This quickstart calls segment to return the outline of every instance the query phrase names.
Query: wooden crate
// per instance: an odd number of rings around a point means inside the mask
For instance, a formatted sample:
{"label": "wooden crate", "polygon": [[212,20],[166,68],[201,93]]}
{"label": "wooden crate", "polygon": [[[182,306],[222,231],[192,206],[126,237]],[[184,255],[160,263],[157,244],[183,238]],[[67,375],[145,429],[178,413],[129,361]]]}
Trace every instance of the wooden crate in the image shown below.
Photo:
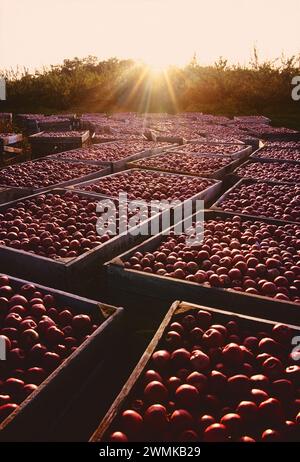
{"label": "wooden crate", "polygon": [[157,147],[159,148],[155,148],[139,152],[131,155],[126,158],[120,160],[111,162],[111,169],[112,173],[115,173],[120,172],[126,169],[128,164],[128,162],[132,162],[139,159],[151,156],[151,155],[156,154],[162,153],[164,151],[165,147]]}
{"label": "wooden crate", "polygon": [[[126,232],[115,236],[108,241],[89,251],[75,258],[68,258],[59,260],[55,260],[28,252],[4,246],[0,246],[0,270],[19,278],[27,278],[35,282],[52,287],[85,296],[92,290],[98,294],[101,287],[101,275],[100,277],[101,266],[107,261],[147,238],[151,233],[151,224],[156,220],[161,220],[160,214],[156,214],[141,224],[148,233],[142,234],[133,231],[139,228],[133,228]],[[100,195],[96,196],[89,193],[75,191],[78,195],[98,201],[106,198]],[[20,201],[13,201],[0,206],[0,213],[16,205]],[[61,189],[54,189],[47,192],[55,194],[63,195],[71,190]],[[40,194],[36,194],[25,198],[30,199],[38,196]]]}
{"label": "wooden crate", "polygon": [[28,160],[29,154],[21,148],[9,146],[5,146],[1,148],[1,139],[0,142],[0,167],[3,168],[8,166],[14,164],[26,161]]}
{"label": "wooden crate", "polygon": [[[213,155],[218,155],[224,157],[229,157],[234,160],[239,159],[244,159],[248,157],[249,157],[252,152],[252,146],[246,145],[243,143],[237,141],[236,143],[230,142],[218,142],[202,140],[194,140],[189,142],[184,146],[187,147],[193,144],[202,144],[210,146],[217,146],[221,144],[229,147],[236,144],[240,144],[241,148],[240,150],[234,153],[221,154],[216,151],[215,153],[205,152],[205,150],[197,152],[192,152],[190,153],[202,155],[205,154],[215,156]],[[177,152],[181,152],[180,146],[179,148],[173,149]],[[184,154],[187,152],[185,151],[182,153]]]}
{"label": "wooden crate", "polygon": [[[218,195],[221,192],[222,182],[217,180],[210,180],[213,181],[213,185],[209,187],[203,191],[185,200],[179,207],[184,207],[187,202],[191,200],[194,207],[197,201],[203,200],[206,205],[214,200]],[[76,184],[70,188],[76,190],[81,190],[81,187],[86,187],[86,186],[94,183],[93,179],[92,181]],[[167,175],[186,176],[188,175],[182,175],[174,173],[166,172],[159,172]],[[141,169],[130,169],[125,171],[126,173],[135,171]],[[115,197],[106,196],[107,198],[114,199],[118,199]],[[113,177],[120,173],[116,173],[108,176]],[[98,194],[93,192],[92,192],[92,194]],[[203,180],[207,180],[204,177]],[[146,170],[145,168],[141,170]]]}
{"label": "wooden crate", "polygon": [[17,188],[4,188],[0,187],[0,204],[4,204],[13,201],[22,197],[24,197],[24,193],[23,189]]}
{"label": "wooden crate", "polygon": [[[64,188],[68,187],[77,183],[81,183],[83,181],[94,181],[99,178],[107,175],[110,173],[110,169],[107,167],[99,165],[99,170],[91,173],[82,177],[73,178],[73,179],[41,188],[22,187],[16,188],[23,192],[22,196],[26,196],[35,194],[39,194],[50,190],[56,188]],[[38,162],[42,159],[36,159],[30,162],[34,165],[35,162]],[[49,161],[54,160],[60,160],[58,159],[53,159],[49,158]],[[66,161],[66,170],[68,166],[68,164]],[[61,162],[65,162],[62,159]],[[78,163],[77,161],[73,163]]]}
{"label": "wooden crate", "polygon": [[[175,174],[179,174],[183,175],[200,177],[205,178],[209,178],[221,180],[225,178],[225,176],[232,172],[236,168],[241,164],[242,160],[240,159],[233,160],[227,156],[222,156],[207,154],[199,154],[195,153],[196,157],[198,155],[202,157],[208,157],[213,158],[215,157],[220,158],[220,157],[224,158],[228,158],[228,164],[212,173],[205,174],[205,172],[201,172],[198,174],[182,171],[173,171],[170,169],[163,169],[152,167],[140,167],[138,163],[132,162],[127,163],[127,168],[132,169],[143,169],[152,170],[163,173]],[[174,150],[165,150],[164,153],[171,153],[175,151],[177,152],[177,149]],[[156,154],[150,157],[158,157],[162,154]],[[182,153],[183,156],[186,153]]]}
{"label": "wooden crate", "polygon": [[160,135],[156,135],[154,139],[158,142],[167,142],[169,143],[181,145],[186,144],[187,141],[182,137],[176,136]]}
{"label": "wooden crate", "polygon": [[[157,299],[170,303],[175,299],[184,299],[192,303],[196,303],[200,300],[208,306],[221,307],[225,310],[230,310],[242,314],[270,319],[280,322],[288,322],[292,324],[300,325],[300,305],[292,302],[277,300],[268,297],[240,292],[229,289],[210,287],[192,282],[130,269],[124,267],[124,263],[136,252],[150,252],[158,247],[168,234],[167,230],[145,241],[139,245],[113,259],[104,265],[107,275],[108,292],[114,299],[114,303],[126,297],[140,297],[154,304]],[[219,217],[225,219],[235,215],[211,210],[206,210],[204,215],[205,221]],[[284,224],[275,220],[263,219],[259,221],[280,225]],[[248,217],[241,216],[242,221],[248,221]],[[114,287],[118,287],[118,293],[114,292]],[[254,221],[258,221],[255,217]]]}
{"label": "wooden crate", "polygon": [[12,113],[6,113],[0,112],[0,132],[6,131],[4,132],[11,131],[12,127],[12,119],[13,121]]}
{"label": "wooden crate", "polygon": [[89,142],[89,132],[87,129],[81,136],[71,137],[41,137],[42,132],[36,133],[30,136],[29,137],[29,142],[31,146],[32,154],[33,158],[38,158],[47,155],[65,151],[70,149],[74,149],[82,147]]}
{"label": "wooden crate", "polygon": [[37,121],[37,126],[39,131],[55,131],[66,130],[70,130],[72,129],[72,125],[71,121],[67,119],[67,120],[48,121],[46,120]]}
{"label": "wooden crate", "polygon": [[[79,386],[84,383],[89,373],[96,367],[109,367],[110,357],[109,349],[113,347],[115,340],[114,335],[119,335],[124,310],[109,305],[72,295],[45,287],[36,285],[37,289],[44,293],[53,294],[60,307],[68,306],[78,313],[86,314],[93,313],[101,323],[97,330],[86,340],[39,386],[37,390],[22,403],[19,408],[0,424],[0,441],[46,441],[49,427],[55,423],[56,418],[61,414],[72,397],[77,391]],[[109,399],[109,384],[105,381],[103,373],[103,382],[99,390],[103,399]],[[20,279],[10,278],[12,286],[17,289],[28,282]]]}
{"label": "wooden crate", "polygon": [[[155,351],[164,347],[163,339],[170,323],[178,321],[179,316],[186,314],[192,314],[200,310],[204,310],[210,312],[213,316],[213,320],[214,324],[224,324],[230,321],[235,320],[247,330],[257,332],[261,331],[268,332],[276,324],[272,321],[248,316],[241,315],[228,311],[226,312],[219,309],[209,308],[202,305],[193,304],[186,302],[175,301],[171,306],[165,316],[160,326],[148,347],[116,399],[103,419],[91,437],[89,442],[100,442],[107,441],[109,432],[114,429],[114,422],[117,416],[128,406],[130,402],[136,395],[136,391],[141,385],[141,379],[145,371],[149,368],[149,364],[152,356]],[[292,325],[292,327],[295,331],[300,333],[300,327]]]}
{"label": "wooden crate", "polygon": [[[250,164],[253,163],[262,163],[260,164],[267,163],[275,163],[273,162],[280,163],[286,163],[294,165],[300,165],[299,163],[296,163],[292,161],[279,160],[265,159],[255,159],[251,158],[241,165],[236,167],[236,168],[232,173],[233,176],[238,180],[242,178],[243,179],[262,180],[262,178],[243,177],[239,176],[238,172],[237,171],[239,167],[245,167]],[[295,184],[296,182],[279,181],[281,182],[279,183],[286,184]],[[280,182],[276,179],[273,181],[268,180],[272,183],[276,183]]]}
{"label": "wooden crate", "polygon": [[275,134],[263,133],[260,136],[261,139],[271,141],[300,141],[300,132],[295,132],[297,133],[288,133],[284,134],[280,133]]}
{"label": "wooden crate", "polygon": [[0,138],[3,142],[4,147],[5,146],[14,144],[22,142],[23,138],[23,135],[21,134],[12,133],[10,134],[1,134],[0,132]]}
{"label": "wooden crate", "polygon": [[[265,180],[245,179],[241,179],[236,183],[229,189],[219,198],[217,200],[213,205],[212,203],[211,209],[220,211],[224,211],[221,206],[223,201],[227,199],[228,195],[243,184],[249,185],[259,183],[266,183],[272,185],[283,185],[287,186],[287,184],[278,182]],[[241,215],[247,217],[252,220],[259,220],[267,218],[273,218],[271,217],[267,217],[256,215],[247,214],[237,211],[232,212],[226,211],[226,213],[234,215]],[[285,224],[289,223],[294,224],[300,224],[300,222],[296,222],[284,220],[277,219],[276,221]]]}
{"label": "wooden crate", "polygon": [[[116,161],[107,161],[88,159],[88,153],[87,155],[87,159],[75,160],[72,159],[72,154],[73,150],[69,150],[59,154],[55,154],[49,157],[50,159],[67,161],[71,162],[80,162],[93,165],[97,165],[108,168],[110,173],[117,173],[122,171],[126,169],[127,163],[135,160],[150,156],[154,154],[161,153],[166,148],[162,147],[147,150],[135,153]],[[100,143],[100,147],[103,144],[117,144],[113,141],[104,143]],[[122,140],[119,140],[119,143],[122,143]]]}
{"label": "wooden crate", "polygon": [[[257,119],[255,118],[258,116],[235,116],[233,120],[234,122],[238,122],[246,124],[251,126],[252,123],[256,124],[258,123]],[[260,121],[259,122],[261,124],[271,125],[271,119],[268,118],[264,116],[259,116]]]}
{"label": "wooden crate", "polygon": [[[277,161],[299,164],[300,160],[286,159],[279,159],[268,157],[261,157],[259,154],[264,152],[264,149],[268,149],[271,147],[265,146],[267,147],[262,146],[252,154],[251,153],[250,159],[257,160],[255,161],[260,161],[279,162]],[[297,148],[288,148],[288,150],[297,150]],[[282,148],[278,147],[278,150],[283,150],[286,148]],[[272,149],[277,150],[276,146],[272,147]],[[300,148],[300,146],[298,150],[299,152]]]}

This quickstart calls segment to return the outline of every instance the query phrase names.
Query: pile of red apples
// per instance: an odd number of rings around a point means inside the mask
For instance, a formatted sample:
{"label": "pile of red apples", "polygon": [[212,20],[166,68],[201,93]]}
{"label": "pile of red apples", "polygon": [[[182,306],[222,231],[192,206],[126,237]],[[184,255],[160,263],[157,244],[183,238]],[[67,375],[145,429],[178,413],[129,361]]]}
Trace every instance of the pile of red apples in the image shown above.
{"label": "pile of red apples", "polygon": [[39,161],[22,163],[5,168],[0,171],[0,185],[14,187],[38,189],[41,188],[46,188],[76,179],[79,179],[88,175],[101,171],[101,167],[78,162],[69,162],[67,163],[54,160],[43,160]]}
{"label": "pile of red apples", "polygon": [[248,294],[265,296],[280,300],[300,303],[300,226],[296,224],[275,225],[266,222],[243,219],[239,215],[224,220],[220,218],[207,220],[205,224],[203,242],[190,247],[192,233],[187,241],[187,234],[176,235],[172,230],[170,235],[164,239],[158,247],[145,253],[137,252],[124,263],[126,268],[145,272],[151,274],[183,280],[216,288],[231,289]]}
{"label": "pile of red apples", "polygon": [[283,324],[258,326],[253,323],[246,326],[238,320],[229,318],[224,320],[204,310],[193,310],[180,315],[176,315],[166,329],[162,339],[133,391],[105,437],[107,441],[118,442],[138,441],[169,442],[258,442],[299,441],[300,433],[300,376],[299,353],[292,355],[291,339],[297,333]]}
{"label": "pile of red apples", "polygon": [[0,366],[0,423],[21,405],[28,396],[37,391],[40,384],[97,329],[99,322],[91,315],[77,313],[70,307],[59,305],[54,296],[48,293],[43,293],[33,285],[29,283],[16,289],[7,276],[1,274],[0,279],[0,340],[6,344],[6,360],[1,361]]}
{"label": "pile of red apples", "polygon": [[177,199],[183,201],[203,191],[213,184],[212,181],[203,179],[180,175],[165,174],[158,172],[143,170],[128,170],[112,176],[103,177],[96,181],[87,185],[78,185],[76,188],[105,195],[111,197],[118,197],[120,193],[127,193],[128,199],[132,200],[136,199],[140,199],[148,201],[153,200],[164,200],[171,201]]}
{"label": "pile of red apples", "polygon": [[300,222],[300,186],[296,185],[278,184],[259,182],[248,183],[246,182],[239,185],[225,195],[227,196],[217,206],[227,212],[236,212],[248,215],[260,216],[280,220]]}
{"label": "pile of red apples", "polygon": [[[13,206],[0,213],[0,245],[32,253],[52,259],[75,258],[107,242],[115,235],[114,231],[118,230],[121,223],[131,225],[127,219],[135,215],[135,210],[128,211],[128,215],[119,215],[116,209],[118,222],[114,223],[114,214],[108,219],[100,221],[102,214],[97,212],[97,206],[98,200],[71,192],[66,192],[62,194],[41,194],[30,199],[24,198]],[[148,219],[148,211],[140,211],[141,221]]]}
{"label": "pile of red apples", "polygon": [[245,165],[238,168],[235,172],[239,177],[245,177],[249,178],[291,183],[296,183],[300,182],[300,164],[297,164],[285,162],[261,162],[251,162]]}

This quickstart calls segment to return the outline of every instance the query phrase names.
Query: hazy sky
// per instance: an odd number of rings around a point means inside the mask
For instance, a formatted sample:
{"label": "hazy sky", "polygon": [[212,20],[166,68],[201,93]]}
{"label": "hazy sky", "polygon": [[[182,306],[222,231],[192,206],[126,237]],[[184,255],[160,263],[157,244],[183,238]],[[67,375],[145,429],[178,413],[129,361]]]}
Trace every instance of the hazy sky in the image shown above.
{"label": "hazy sky", "polygon": [[64,58],[81,57],[91,54],[103,58],[116,57],[141,59],[157,67],[169,64],[185,64],[196,51],[199,62],[206,63],[214,62],[221,54],[232,62],[248,62],[254,43],[258,47],[261,58],[275,58],[283,52],[287,55],[300,53],[300,0],[94,0],[0,0],[0,68],[21,65],[25,65],[31,68],[60,63]]}

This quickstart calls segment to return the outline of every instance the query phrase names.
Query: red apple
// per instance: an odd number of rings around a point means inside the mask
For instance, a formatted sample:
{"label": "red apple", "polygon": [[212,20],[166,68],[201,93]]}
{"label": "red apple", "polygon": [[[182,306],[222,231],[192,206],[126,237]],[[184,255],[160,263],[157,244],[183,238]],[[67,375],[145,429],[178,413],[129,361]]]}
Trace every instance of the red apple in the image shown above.
{"label": "red apple", "polygon": [[225,442],[227,439],[227,431],[225,426],[224,425],[215,423],[206,428],[204,432],[203,438],[204,442]]}
{"label": "red apple", "polygon": [[127,443],[128,442],[128,438],[125,433],[116,431],[110,435],[109,440],[111,442]]}
{"label": "red apple", "polygon": [[1,422],[5,419],[13,412],[20,407],[16,404],[12,403],[8,403],[1,406],[0,407],[0,422]]}
{"label": "red apple", "polygon": [[262,433],[261,438],[262,442],[276,442],[281,441],[281,437],[280,433],[276,430],[272,429],[267,429]]}
{"label": "red apple", "polygon": [[46,373],[44,369],[40,367],[31,367],[33,368],[29,368],[26,373],[26,379],[28,383],[37,385],[41,384],[46,377]]}
{"label": "red apple", "polygon": [[186,430],[192,429],[194,424],[193,418],[191,414],[187,410],[183,409],[176,409],[172,414],[170,418],[170,423],[171,427],[175,433],[179,433]]}
{"label": "red apple", "polygon": [[53,345],[56,345],[60,343],[63,343],[65,338],[63,332],[55,326],[51,326],[47,329],[46,334],[46,338],[49,343]]}
{"label": "red apple", "polygon": [[181,336],[178,332],[174,331],[168,331],[165,337],[165,341],[168,346],[168,348],[172,350],[178,348],[182,345],[182,340]]}
{"label": "red apple", "polygon": [[187,384],[183,384],[178,387],[175,393],[175,398],[176,402],[178,402],[181,407],[186,408],[193,408],[198,404],[199,398],[199,393],[196,387],[192,385]]}
{"label": "red apple", "polygon": [[254,443],[257,441],[251,437],[247,436],[243,436],[237,441],[247,443]]}
{"label": "red apple", "polygon": [[168,391],[166,387],[160,382],[156,381],[151,381],[153,382],[148,383],[145,388],[144,391],[144,395],[146,399],[149,403],[155,403],[157,404],[166,402],[166,401],[168,397]]}
{"label": "red apple", "polygon": [[165,407],[159,404],[155,404],[147,408],[144,415],[144,421],[150,430],[151,431],[155,433],[160,432],[158,433],[165,431],[167,427],[168,423],[168,420],[167,411]]}
{"label": "red apple", "polygon": [[166,384],[169,390],[173,393],[177,390],[178,387],[182,384],[182,380],[178,377],[177,376],[173,376],[169,378],[168,379]]}
{"label": "red apple", "polygon": [[140,432],[143,426],[143,418],[140,414],[135,411],[131,410],[126,410],[122,413],[121,418],[121,424],[126,434],[135,435]]}
{"label": "red apple", "polygon": [[81,335],[85,335],[90,333],[91,331],[92,324],[91,319],[88,315],[80,314],[82,315],[75,315],[72,321],[72,326],[77,333]]}
{"label": "red apple", "polygon": [[19,394],[24,386],[24,381],[21,380],[16,378],[8,378],[4,383],[3,387],[7,394],[14,397],[15,396]]}
{"label": "red apple", "polygon": [[34,317],[38,319],[40,319],[44,314],[45,316],[47,311],[44,305],[40,303],[41,304],[34,304],[31,308],[31,312]]}
{"label": "red apple", "polygon": [[239,365],[243,362],[243,358],[244,358],[243,352],[239,346],[240,345],[238,345],[234,343],[228,343],[223,349],[222,355],[225,362],[230,365],[235,366],[235,367]]}
{"label": "red apple", "polygon": [[267,400],[269,397],[268,392],[267,394],[264,390],[256,389],[255,388],[251,390],[250,395],[250,399],[251,399],[258,405],[262,402]]}
{"label": "red apple", "polygon": [[258,408],[254,401],[241,401],[238,405],[236,409],[237,414],[239,414],[244,422],[253,422],[257,419]]}
{"label": "red apple", "polygon": [[206,329],[211,325],[212,319],[212,315],[210,312],[202,310],[199,310],[197,313],[197,317],[196,315],[198,325],[202,328]]}
{"label": "red apple", "polygon": [[39,334],[33,329],[27,329],[23,331],[20,337],[20,342],[22,346],[26,349],[31,349],[33,345],[37,344],[39,341]]}
{"label": "red apple", "polygon": [[25,399],[35,391],[38,389],[38,386],[34,384],[25,384],[21,392],[22,400],[24,400]]}
{"label": "red apple", "polygon": [[51,352],[47,352],[44,356],[44,360],[43,362],[45,366],[45,367],[48,371],[52,371],[57,368],[60,364],[61,363],[61,359],[59,355],[57,353]]}
{"label": "red apple", "polygon": [[179,349],[178,349],[172,352],[171,356],[171,360],[175,368],[181,368],[189,365],[191,354],[190,352],[183,348]]}
{"label": "red apple", "polygon": [[160,370],[166,368],[170,359],[170,353],[166,350],[157,350],[152,356],[152,362],[154,367]]}
{"label": "red apple", "polygon": [[246,376],[241,374],[237,375],[236,375],[229,377],[227,382],[230,392],[239,395],[245,394],[245,393],[249,392],[251,385],[250,379]]}
{"label": "red apple", "polygon": [[152,369],[148,370],[147,370],[144,375],[144,383],[146,386],[149,382],[156,381],[161,382],[163,381],[161,375],[157,372],[154,370],[150,370]]}
{"label": "red apple", "polygon": [[200,350],[193,350],[190,357],[190,362],[193,368],[197,371],[202,371],[207,370],[210,364],[210,357]]}
{"label": "red apple", "polygon": [[262,421],[269,424],[274,423],[278,424],[282,422],[284,416],[282,406],[279,400],[278,400],[274,398],[269,398],[269,399],[260,403],[258,408],[260,417]]}
{"label": "red apple", "polygon": [[203,374],[200,373],[196,371],[194,372],[193,372],[188,376],[186,380],[189,385],[192,385],[196,387],[199,393],[201,393],[206,389],[208,380],[207,381],[207,377]]}
{"label": "red apple", "polygon": [[239,435],[241,435],[240,434],[242,430],[242,419],[240,415],[236,413],[228,413],[222,417],[220,423],[225,426],[228,435],[235,437]]}
{"label": "red apple", "polygon": [[216,421],[214,417],[210,415],[203,415],[199,418],[199,422],[198,420],[200,431],[202,432],[208,427],[213,424],[217,422]]}
{"label": "red apple", "polygon": [[224,342],[224,339],[222,334],[219,330],[211,328],[205,332],[204,333],[202,339],[204,345],[209,348],[222,346]]}
{"label": "red apple", "polygon": [[0,394],[0,406],[4,406],[2,405],[7,404],[11,402],[11,398],[10,395],[6,395],[2,394],[1,396]]}

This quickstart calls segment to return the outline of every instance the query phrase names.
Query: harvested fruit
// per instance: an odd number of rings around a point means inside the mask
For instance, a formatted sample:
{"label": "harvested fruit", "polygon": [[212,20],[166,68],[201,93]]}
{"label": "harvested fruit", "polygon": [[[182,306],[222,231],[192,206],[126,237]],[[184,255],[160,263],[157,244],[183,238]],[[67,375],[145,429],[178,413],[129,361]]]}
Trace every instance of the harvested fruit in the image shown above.
{"label": "harvested fruit", "polygon": [[280,220],[300,222],[300,186],[296,185],[274,184],[260,181],[254,182],[249,182],[246,180],[227,193],[225,198],[216,206],[227,212],[238,212],[244,214],[259,216]]}
{"label": "harvested fruit", "polygon": [[236,153],[240,151],[246,147],[242,144],[226,143],[189,143],[179,147],[177,150],[181,152],[188,153],[204,153],[215,154],[228,155]]}
{"label": "harvested fruit", "polygon": [[104,177],[87,185],[77,185],[76,189],[98,193],[111,197],[118,197],[121,192],[127,193],[129,200],[142,199],[147,201],[154,200],[164,200],[171,201],[176,199],[185,200],[203,191],[214,183],[212,181],[200,178],[195,179],[191,177],[180,175],[165,174],[146,170],[129,170],[110,176]]}
{"label": "harvested fruit", "polygon": [[[184,310],[179,309],[168,324],[160,341],[142,373],[123,404],[121,410],[102,439],[109,441],[178,442],[192,441],[219,442],[298,441],[300,435],[298,402],[299,388],[299,381],[296,374],[288,377],[288,369],[298,367],[290,357],[290,339],[297,334],[297,330],[281,324],[248,323],[241,319],[233,319],[229,316],[209,312],[204,310],[190,309],[186,305]],[[261,356],[269,351],[271,343],[276,346],[272,359],[282,363],[282,368],[276,379],[268,372],[262,373]],[[174,349],[169,342],[169,333],[173,331],[175,326],[186,349]],[[223,338],[222,345],[213,348],[207,341],[207,332],[216,330]],[[187,356],[192,358],[196,351],[208,360],[205,369],[199,374],[196,363],[188,360]],[[202,338],[198,337],[196,346],[193,334],[194,328],[202,330]],[[238,339],[237,344],[230,341],[233,328]],[[156,380],[146,385],[150,376],[156,375]],[[160,356],[166,360],[157,367],[157,360]],[[174,355],[182,360],[178,361],[171,360]],[[278,332],[285,332],[285,336],[278,337]],[[257,340],[249,343],[248,338]],[[243,373],[249,367],[249,373]]]}
{"label": "harvested fruit", "polygon": [[[137,270],[206,285],[212,287],[230,289],[255,295],[262,295],[280,300],[293,301],[300,304],[300,286],[299,282],[300,266],[299,252],[300,246],[300,224],[286,224],[280,226],[261,221],[249,221],[236,216],[225,220],[220,218],[205,221],[203,242],[195,248],[191,248],[188,243],[186,234],[176,234],[172,231],[169,236],[165,237],[158,247],[143,253],[137,252],[125,263],[125,267]],[[202,224],[196,223],[194,227]]]}
{"label": "harvested fruit", "polygon": [[63,162],[52,160],[40,160],[42,161],[31,162],[27,162],[7,167],[0,171],[0,185],[14,187],[39,189],[40,188],[45,188],[78,178],[79,179],[88,175],[101,171],[101,167],[93,165],[89,165],[79,162],[67,164]]}
{"label": "harvested fruit", "polygon": [[29,199],[24,198],[0,214],[0,244],[6,246],[43,256],[52,259],[75,258],[103,244],[115,236],[122,224],[122,230],[128,230],[131,225],[130,218],[136,215],[138,210],[140,215],[140,223],[149,218],[148,211],[137,209],[128,211],[128,215],[124,217],[119,215],[118,207],[116,207],[116,221],[113,213],[107,221],[97,209],[98,201],[90,197],[70,192],[59,194],[48,193],[39,195]]}
{"label": "harvested fruit", "polygon": [[[0,275],[0,292],[6,294],[7,307],[1,306],[0,321],[0,337],[6,341],[7,360],[1,362],[0,379],[0,423],[11,413],[16,410],[24,399],[37,390],[39,385],[69,356],[73,353],[100,324],[99,319],[93,314],[88,315],[74,311],[72,307],[61,306],[57,301],[54,295],[42,292],[32,284],[25,284],[16,289],[7,275]],[[72,331],[72,343],[69,336],[62,330],[66,327],[61,316],[66,310],[71,314],[70,324],[77,326]],[[44,314],[37,313],[32,309],[36,304],[38,294],[40,302]],[[24,330],[24,322],[28,322],[31,327]],[[14,316],[14,329],[11,328],[13,314]],[[17,313],[23,308],[22,317]],[[53,317],[53,312],[57,312],[57,316]]]}
{"label": "harvested fruit", "polygon": [[277,147],[265,147],[256,152],[254,156],[256,158],[265,158],[272,159],[285,160],[289,161],[291,160],[296,161],[300,161],[300,147],[296,148],[290,147],[292,148],[282,148],[275,146]]}
{"label": "harvested fruit", "polygon": [[183,153],[175,151],[173,152],[169,152],[134,161],[134,167],[142,168],[146,168],[171,172],[178,173],[183,173],[192,175],[196,175],[200,177],[213,176],[214,173],[231,163],[233,159],[222,157],[210,157],[198,154],[188,153]]}
{"label": "harvested fruit", "polygon": [[[52,131],[48,131],[46,132],[42,132],[35,135],[35,139],[37,138],[41,138],[45,139],[47,138],[51,139],[68,138],[80,138],[86,134],[86,132],[72,131],[56,131],[50,132]],[[58,119],[62,122],[63,119]],[[64,119],[66,120],[68,120],[69,119]]]}
{"label": "harvested fruit", "polygon": [[260,161],[247,163],[246,165],[242,166],[235,170],[235,173],[240,177],[245,177],[249,178],[276,181],[290,183],[296,183],[300,182],[300,164],[296,164],[285,162],[280,163],[278,162],[261,162]]}
{"label": "harvested fruit", "polygon": [[112,162],[121,160],[144,151],[154,150],[158,148],[167,147],[169,143],[158,143],[151,141],[143,140],[121,141],[110,143],[97,144],[87,147],[75,150],[71,150],[57,154],[56,158],[76,160],[91,160],[107,162]]}

